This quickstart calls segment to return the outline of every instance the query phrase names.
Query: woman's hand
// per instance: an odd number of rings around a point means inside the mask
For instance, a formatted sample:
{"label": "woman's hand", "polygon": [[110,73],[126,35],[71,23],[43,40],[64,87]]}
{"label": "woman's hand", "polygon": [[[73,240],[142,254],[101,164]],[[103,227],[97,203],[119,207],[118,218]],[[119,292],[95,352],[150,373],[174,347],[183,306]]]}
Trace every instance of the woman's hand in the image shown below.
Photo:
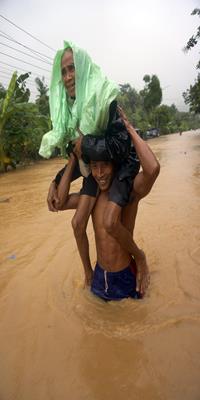
{"label": "woman's hand", "polygon": [[56,212],[58,212],[58,208],[57,207],[59,203],[59,201],[57,193],[57,186],[55,181],[53,181],[50,185],[47,198],[47,202],[49,211]]}

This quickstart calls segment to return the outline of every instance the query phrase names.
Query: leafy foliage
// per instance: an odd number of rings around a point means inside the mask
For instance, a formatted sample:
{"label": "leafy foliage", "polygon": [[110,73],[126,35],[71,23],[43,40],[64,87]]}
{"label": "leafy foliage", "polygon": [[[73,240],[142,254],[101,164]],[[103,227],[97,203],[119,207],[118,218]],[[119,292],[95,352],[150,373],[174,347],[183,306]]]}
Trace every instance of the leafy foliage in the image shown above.
{"label": "leafy foliage", "polygon": [[41,81],[41,79],[37,77],[35,80],[37,89],[39,93],[38,97],[37,95],[36,103],[38,106],[39,112],[43,115],[49,116],[50,118],[49,103],[49,98],[48,93],[49,89],[48,87],[45,83],[44,76]]}
{"label": "leafy foliage", "polygon": [[[189,89],[186,90],[183,94],[184,99],[186,104],[188,104],[191,112],[193,112],[196,114],[200,113],[200,74],[198,74],[197,78],[194,85],[191,85]],[[184,51],[188,52],[190,50],[195,46],[196,46],[200,38],[200,26],[199,26],[195,35],[192,36],[188,41],[184,49]],[[200,16],[200,8],[196,8],[192,11],[191,15],[196,15]],[[196,68],[200,70],[200,59],[197,64]]]}
{"label": "leafy foliage", "polygon": [[13,99],[17,101],[22,103],[24,102],[28,102],[30,97],[30,91],[26,86],[26,80],[30,75],[30,73],[26,73],[19,76],[16,82],[16,86],[14,95]]}
{"label": "leafy foliage", "polygon": [[19,162],[23,162],[29,159],[39,159],[38,151],[43,134],[50,129],[50,119],[48,115],[42,115],[39,111],[38,103],[36,104],[29,102],[30,95],[30,91],[26,86],[26,80],[29,76],[29,73],[21,75],[18,78],[15,72],[12,77],[7,91],[5,96],[3,85],[0,88],[0,93],[2,93],[2,98],[0,101],[0,157],[1,169],[6,170],[8,164],[14,166]]}
{"label": "leafy foliage", "polygon": [[6,91],[2,84],[0,82],[0,100],[4,99],[6,95]]}
{"label": "leafy foliage", "polygon": [[127,84],[120,85],[120,94],[118,98],[118,101],[122,108],[126,110],[127,115],[131,122],[134,122],[134,114],[138,108],[141,104],[141,98],[140,96],[134,88],[132,88],[130,84],[126,83]]}
{"label": "leafy foliage", "polygon": [[[143,133],[143,137],[145,137],[144,133],[151,128],[157,128],[161,134],[166,134],[191,129],[196,129],[199,125],[199,118],[189,113],[183,113],[178,111],[174,104],[170,106],[164,105],[160,105],[160,97],[158,95],[160,84],[158,79],[155,85],[149,85],[152,81],[154,76],[145,75],[144,80],[145,84],[145,88],[141,91],[139,93],[129,84],[120,85],[121,92],[118,100],[119,104],[123,107],[129,119],[133,124],[137,128]],[[145,95],[148,100],[145,104]]]}
{"label": "leafy foliage", "polygon": [[147,113],[152,111],[155,107],[159,106],[162,100],[162,91],[158,77],[156,75],[152,75],[151,78],[149,75],[145,75],[143,79],[145,83],[145,85],[144,89],[140,92],[140,96],[143,98],[143,102],[144,108]]}
{"label": "leafy foliage", "polygon": [[[184,51],[186,51],[186,52],[192,49],[198,42],[200,38],[200,25],[197,29],[197,30],[196,34],[191,37],[188,41],[185,47],[184,46]],[[196,15],[200,16],[200,9],[196,8],[192,11],[191,15]]]}
{"label": "leafy foliage", "polygon": [[196,113],[200,113],[200,74],[198,74],[198,76],[196,80],[194,85],[191,85],[189,89],[185,92],[183,94],[184,99],[186,104],[189,104],[190,108],[190,111]]}

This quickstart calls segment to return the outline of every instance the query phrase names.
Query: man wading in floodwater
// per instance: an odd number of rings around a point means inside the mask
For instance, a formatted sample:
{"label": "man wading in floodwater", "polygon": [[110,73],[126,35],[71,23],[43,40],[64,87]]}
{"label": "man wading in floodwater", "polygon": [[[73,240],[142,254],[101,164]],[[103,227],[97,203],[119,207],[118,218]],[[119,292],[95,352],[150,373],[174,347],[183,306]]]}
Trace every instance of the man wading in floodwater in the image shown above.
{"label": "man wading in floodwater", "polygon": [[[136,276],[137,266],[135,261],[125,247],[120,245],[116,239],[109,235],[105,228],[103,217],[106,209],[109,203],[109,190],[112,184],[115,174],[117,170],[114,162],[110,161],[109,154],[104,153],[104,157],[100,161],[98,156],[91,158],[90,163],[91,173],[98,185],[99,189],[99,194],[94,208],[92,212],[92,219],[95,236],[97,256],[97,262],[93,273],[90,261],[85,269],[86,281],[90,275],[91,285],[91,289],[94,294],[105,300],[118,300],[129,297],[135,298],[139,298],[143,296],[149,283],[149,273],[147,268],[141,271],[142,276]],[[120,112],[136,150],[142,166],[142,171],[135,177],[132,187],[132,193],[133,199],[122,211],[120,217],[121,223],[127,228],[132,236],[133,233],[138,206],[140,200],[149,193],[159,173],[160,167],[156,158],[146,143],[140,138],[135,130],[129,122],[122,110]],[[69,167],[65,170],[58,189],[58,197],[63,210],[74,208],[78,206],[80,194],[75,193],[69,194],[71,175],[76,163],[75,157],[72,157],[69,163]]]}
{"label": "man wading in floodwater", "polygon": [[[83,158],[86,162],[96,155],[100,159],[104,159],[104,154],[108,152],[110,159],[119,165],[109,190],[109,201],[103,215],[103,224],[106,231],[126,252],[133,255],[137,264],[138,276],[144,276],[147,269],[145,254],[136,245],[129,230],[122,225],[120,217],[122,208],[128,204],[132,188],[132,182],[139,170],[139,162],[134,148],[131,144],[130,137],[118,113],[116,99],[118,92],[116,86],[105,77],[98,66],[93,63],[87,53],[70,43],[65,42],[65,50],[58,51],[54,61],[50,91],[50,106],[53,130],[44,135],[40,150],[41,155],[48,158],[56,146],[69,153],[73,150],[70,143],[75,142],[74,151],[78,157],[79,161],[76,165],[71,176],[71,181],[82,175],[87,176],[84,180],[75,214],[72,221],[75,237],[82,262],[87,272],[89,263],[89,246],[86,231],[88,220],[95,203],[98,191],[98,186],[96,181],[85,173],[86,168],[82,168],[83,164]],[[48,196],[48,206],[51,211],[58,211],[59,207],[57,200],[57,189],[64,169],[51,184]],[[90,283],[91,274],[86,275],[86,282]]]}

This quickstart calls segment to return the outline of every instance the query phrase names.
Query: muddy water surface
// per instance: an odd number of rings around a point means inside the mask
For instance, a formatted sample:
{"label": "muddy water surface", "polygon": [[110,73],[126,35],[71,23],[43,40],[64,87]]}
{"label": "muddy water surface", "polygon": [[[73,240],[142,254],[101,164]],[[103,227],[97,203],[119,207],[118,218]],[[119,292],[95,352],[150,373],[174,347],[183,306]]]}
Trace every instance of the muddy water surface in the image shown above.
{"label": "muddy water surface", "polygon": [[[128,300],[106,303],[99,300],[83,288],[83,274],[70,222],[74,212],[49,213],[46,206],[46,195],[50,180],[63,164],[62,159],[44,162],[0,176],[0,244],[1,248],[0,259],[0,400],[120,400],[124,399],[137,400],[200,400],[200,288],[199,197],[200,193],[199,178],[200,133],[190,132],[181,135],[171,135],[148,141],[161,162],[161,173],[151,193],[141,203],[136,224],[135,239],[147,254],[151,272],[151,286],[145,299],[141,301]],[[91,222],[88,229],[92,261],[95,262],[95,249]],[[80,182],[73,184],[73,190],[78,190]]]}

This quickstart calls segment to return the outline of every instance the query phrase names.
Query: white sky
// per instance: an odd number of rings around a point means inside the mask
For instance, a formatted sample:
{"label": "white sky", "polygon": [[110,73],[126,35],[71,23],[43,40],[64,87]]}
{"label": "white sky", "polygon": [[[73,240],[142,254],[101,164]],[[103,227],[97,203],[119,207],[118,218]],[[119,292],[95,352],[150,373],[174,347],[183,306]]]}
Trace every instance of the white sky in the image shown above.
{"label": "white sky", "polygon": [[[173,103],[181,110],[187,110],[181,94],[194,82],[197,75],[196,65],[199,58],[198,45],[186,55],[182,50],[190,37],[195,33],[200,21],[199,17],[190,15],[194,8],[200,8],[200,0],[84,0],[0,0],[0,14],[2,15],[55,49],[62,48],[64,39],[72,41],[87,51],[96,63],[100,65],[108,77],[119,83],[130,83],[136,90],[140,90],[144,87],[143,76],[147,74],[156,74],[160,81],[163,92],[163,103],[169,105]],[[3,32],[20,42],[51,57],[56,53],[45,47],[0,17],[0,42],[19,49],[24,52],[28,51],[1,36]],[[1,64],[2,61],[11,65],[20,72],[20,67],[30,70],[40,76],[44,74],[49,84],[50,73],[27,65],[0,54],[0,81],[6,85],[8,78],[7,73],[13,69]],[[6,47],[0,43],[0,51],[49,70],[51,66],[40,62]],[[30,89],[36,92],[32,82],[34,75],[30,80]]]}

